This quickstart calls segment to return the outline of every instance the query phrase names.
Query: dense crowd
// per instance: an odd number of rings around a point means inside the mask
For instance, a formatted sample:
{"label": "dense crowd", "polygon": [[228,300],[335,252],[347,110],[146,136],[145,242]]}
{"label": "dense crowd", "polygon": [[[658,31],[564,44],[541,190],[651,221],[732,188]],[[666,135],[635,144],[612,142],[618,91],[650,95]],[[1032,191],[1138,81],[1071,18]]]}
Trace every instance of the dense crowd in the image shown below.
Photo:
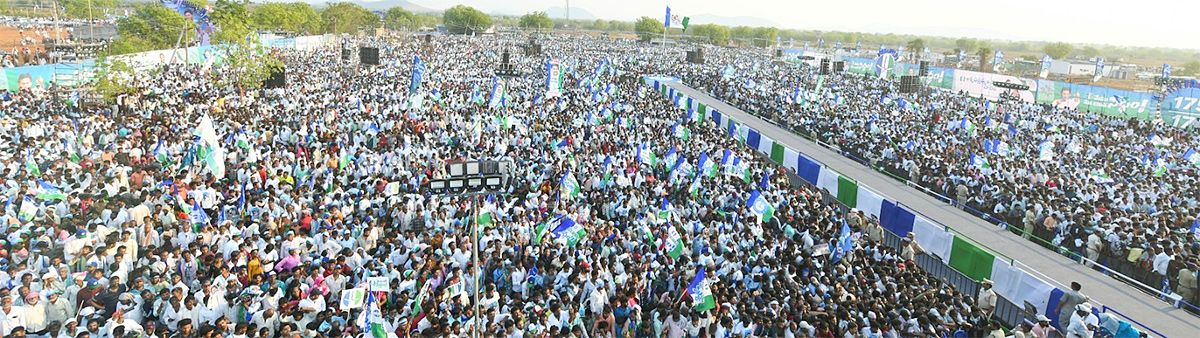
{"label": "dense crowd", "polygon": [[1027,102],[986,100],[967,93],[935,90],[902,95],[893,81],[842,72],[820,77],[816,68],[773,65],[742,54],[717,50],[706,55],[711,59],[705,66],[686,66],[681,75],[690,83],[759,116],[833,146],[852,157],[943,196],[994,223],[1007,224],[1026,238],[1037,237],[1044,246],[1059,245],[1074,254],[1133,277],[1156,289],[1178,293],[1187,303],[1200,304],[1196,290],[1200,248],[1198,214],[1200,156],[1191,155],[1200,147],[1200,135],[1192,129],[1180,129],[1152,121],[1127,119]]}
{"label": "dense crowd", "polygon": [[[924,251],[903,234],[900,249],[881,244],[887,230],[859,211],[842,209],[810,188],[789,185],[782,168],[728,137],[710,121],[688,121],[685,112],[640,83],[644,72],[680,67],[674,53],[651,53],[634,43],[582,37],[546,38],[546,53],[566,67],[561,97],[549,95],[544,71],[499,81],[491,71],[505,48],[520,41],[502,37],[440,37],[429,43],[413,40],[382,44],[384,65],[372,67],[341,61],[340,46],[310,51],[275,51],[286,61],[288,86],[258,91],[216,84],[230,69],[176,64],[137,74],[138,88],[114,109],[81,109],[28,90],[4,100],[0,128],[5,237],[0,243],[0,334],[15,337],[464,337],[477,328],[487,337],[1004,337],[1000,324],[989,320],[999,301],[985,281],[981,290],[961,290],[921,270],[913,260]],[[512,161],[517,167],[507,192],[490,197],[443,197],[430,194],[425,184],[446,175],[446,164],[471,160]],[[1067,329],[1090,335],[1095,316],[1081,310]],[[542,69],[545,57],[513,56],[518,69]],[[1041,338],[1053,329],[1041,323],[1013,334]],[[413,55],[425,65],[423,82],[412,86]],[[1064,303],[1067,314],[1086,305],[1082,297]],[[386,281],[385,291],[368,291],[379,276]]]}

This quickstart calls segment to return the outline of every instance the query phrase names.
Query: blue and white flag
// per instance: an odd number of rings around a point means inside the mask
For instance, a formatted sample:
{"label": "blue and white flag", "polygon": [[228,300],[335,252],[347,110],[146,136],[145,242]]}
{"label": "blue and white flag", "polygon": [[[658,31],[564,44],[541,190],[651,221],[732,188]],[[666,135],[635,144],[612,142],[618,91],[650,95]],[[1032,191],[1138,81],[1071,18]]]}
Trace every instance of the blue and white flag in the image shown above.
{"label": "blue and white flag", "polygon": [[1105,65],[1105,60],[1101,57],[1097,57],[1096,60],[1094,77],[1098,78],[1103,76],[1103,72]]}
{"label": "blue and white flag", "polygon": [[993,66],[994,68],[998,68],[998,66],[1002,64],[1004,59],[1004,54],[1001,50],[996,50],[994,55]]}
{"label": "blue and white flag", "polygon": [[1039,73],[1039,78],[1045,78],[1048,76],[1052,63],[1052,58],[1048,54],[1044,54],[1042,59],[1041,66]]}
{"label": "blue and white flag", "polygon": [[843,226],[837,243],[834,247],[830,257],[832,263],[837,263],[843,259],[849,251],[853,250],[853,245],[851,237],[851,229],[843,218],[842,222]]}
{"label": "blue and white flag", "polygon": [[504,102],[503,101],[506,94],[506,82],[498,77],[494,77],[494,83],[493,88],[491,91],[491,96],[489,100],[488,105],[490,108],[494,108],[498,106],[502,106]]}
{"label": "blue and white flag", "polygon": [[210,218],[204,210],[200,206],[199,201],[194,201],[189,217],[191,218],[193,224],[206,224],[210,222]]}
{"label": "blue and white flag", "polygon": [[1171,65],[1164,63],[1163,66],[1162,79],[1165,81],[1169,79],[1173,70],[1173,68]]}
{"label": "blue and white flag", "polygon": [[1183,154],[1182,158],[1188,162],[1194,165],[1200,165],[1200,154],[1194,148],[1190,148]]}
{"label": "blue and white flag", "polygon": [[410,93],[415,93],[419,88],[427,71],[425,64],[420,60],[419,56],[415,55],[414,54],[412,76],[410,86]]}

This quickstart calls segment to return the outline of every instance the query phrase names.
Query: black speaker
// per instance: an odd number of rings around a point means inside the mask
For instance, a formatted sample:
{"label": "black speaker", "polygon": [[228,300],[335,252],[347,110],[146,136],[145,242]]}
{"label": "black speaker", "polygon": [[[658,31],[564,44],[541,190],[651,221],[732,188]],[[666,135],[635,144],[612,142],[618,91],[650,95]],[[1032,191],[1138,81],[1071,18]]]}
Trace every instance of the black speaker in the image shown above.
{"label": "black speaker", "polygon": [[919,64],[919,76],[928,76],[929,72],[929,68],[928,61],[920,61]]}
{"label": "black speaker", "polygon": [[780,58],[778,57],[783,57],[783,51],[779,49],[776,49],[775,52],[775,57]]}
{"label": "black speaker", "polygon": [[699,64],[703,64],[704,62],[704,49],[698,47],[695,51],[695,63]]}
{"label": "black speaker", "polygon": [[278,88],[282,88],[286,86],[286,77],[284,69],[282,68],[272,72],[268,78],[263,82],[263,87],[269,89]]}
{"label": "black speaker", "polygon": [[359,55],[360,59],[360,63],[368,65],[378,65],[379,63],[378,48],[360,47]]}
{"label": "black speaker", "polygon": [[686,51],[685,60],[687,62],[691,63],[695,63],[695,52],[693,51]]}
{"label": "black speaker", "polygon": [[918,76],[909,75],[901,76],[900,87],[900,93],[914,93],[918,91],[919,87]]}
{"label": "black speaker", "polygon": [[823,58],[820,62],[820,67],[819,74],[822,75],[829,75],[830,73],[830,65],[831,67],[830,60],[827,58]]}
{"label": "black speaker", "polygon": [[424,42],[427,43],[431,43],[431,39],[432,35],[427,35],[429,34],[425,35],[424,36]]}
{"label": "black speaker", "polygon": [[343,48],[341,54],[342,60],[347,61],[350,59],[350,53],[351,53],[349,49]]}
{"label": "black speaker", "polygon": [[502,52],[502,63],[505,64],[509,64],[510,62],[510,53],[506,50]]}
{"label": "black speaker", "polygon": [[843,72],[845,69],[845,62],[843,61],[834,61],[833,64],[833,71],[836,72]]}

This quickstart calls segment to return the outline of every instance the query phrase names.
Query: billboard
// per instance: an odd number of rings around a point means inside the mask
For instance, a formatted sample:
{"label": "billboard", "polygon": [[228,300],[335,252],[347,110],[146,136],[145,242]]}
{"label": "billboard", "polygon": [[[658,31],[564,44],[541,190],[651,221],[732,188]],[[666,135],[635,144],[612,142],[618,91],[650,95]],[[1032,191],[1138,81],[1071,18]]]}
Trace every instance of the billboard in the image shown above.
{"label": "billboard", "polygon": [[[953,72],[954,77],[952,90],[969,92],[972,96],[982,96],[988,99],[999,99],[1002,93],[1010,97],[1018,97],[1022,100],[1028,102],[1034,102],[1037,83],[1033,80],[1020,78],[1012,76],[990,73],[985,73],[970,71],[957,70]],[[1001,88],[994,85],[995,82],[1006,82],[1016,84],[1021,84],[1029,86],[1029,90],[1019,90]]]}
{"label": "billboard", "polygon": [[1136,118],[1146,120],[1155,119],[1157,103],[1151,94],[1078,84],[1074,84],[1045,80],[1038,80],[1037,103],[1049,105],[1060,108],[1070,108],[1082,112],[1090,112],[1110,116],[1126,118]]}
{"label": "billboard", "polygon": [[843,57],[843,61],[845,61],[846,71],[855,74],[874,74],[875,60],[871,59],[850,57]]}
{"label": "billboard", "polygon": [[1196,128],[1200,118],[1200,89],[1194,88],[1185,88],[1173,92],[1165,97],[1162,103],[1162,116],[1164,123],[1170,125],[1181,128]]}

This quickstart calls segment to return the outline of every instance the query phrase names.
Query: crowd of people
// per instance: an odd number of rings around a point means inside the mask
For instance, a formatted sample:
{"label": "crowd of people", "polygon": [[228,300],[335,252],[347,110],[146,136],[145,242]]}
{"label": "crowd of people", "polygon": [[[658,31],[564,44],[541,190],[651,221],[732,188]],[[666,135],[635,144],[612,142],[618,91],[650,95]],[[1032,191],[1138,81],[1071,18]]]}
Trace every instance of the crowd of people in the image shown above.
{"label": "crowd of people", "polygon": [[[545,38],[543,57],[513,57],[518,69],[542,69],[548,56],[565,67],[560,96],[549,94],[544,70],[498,80],[491,71],[502,51],[521,42],[515,37],[439,37],[430,41],[362,42],[383,47],[383,66],[365,66],[340,59],[341,45],[318,50],[275,50],[287,67],[287,86],[258,90],[218,85],[231,68],[175,64],[136,74],[136,90],[113,109],[82,109],[29,90],[4,99],[0,128],[5,237],[0,242],[0,333],[7,337],[288,337],[467,337],[476,329],[486,337],[1005,337],[993,316],[998,299],[985,280],[980,290],[961,290],[921,270],[913,260],[924,251],[903,233],[899,249],[882,244],[886,231],[872,218],[840,207],[810,187],[790,185],[781,167],[727,136],[710,121],[697,121],[640,82],[642,75],[667,69],[710,77],[668,53],[646,52],[643,44],[577,36]],[[474,160],[511,161],[516,168],[506,192],[489,197],[447,197],[431,194],[427,182],[446,176],[446,164]],[[1061,329],[1090,333],[1091,312],[1082,310]],[[1052,330],[1043,323],[1011,332],[1016,336],[1045,338]],[[421,57],[423,80],[413,82],[414,55]],[[380,277],[389,285],[381,292],[367,283]],[[844,86],[872,84],[847,78]]]}
{"label": "crowd of people", "polygon": [[720,50],[708,53],[708,64],[688,66],[680,71],[687,82],[760,117],[838,148],[845,154],[900,179],[910,181],[994,223],[1007,225],[1015,233],[1084,258],[1087,265],[1101,264],[1159,290],[1176,293],[1187,303],[1200,304],[1196,290],[1200,248],[1198,215],[1200,157],[1190,157],[1200,146],[1200,135],[1193,129],[1181,129],[1153,121],[1128,119],[1025,102],[986,100],[970,93],[934,89],[911,94],[899,94],[897,82],[870,75],[835,73],[820,77],[818,68],[773,65],[764,61],[769,55],[752,56]]}

